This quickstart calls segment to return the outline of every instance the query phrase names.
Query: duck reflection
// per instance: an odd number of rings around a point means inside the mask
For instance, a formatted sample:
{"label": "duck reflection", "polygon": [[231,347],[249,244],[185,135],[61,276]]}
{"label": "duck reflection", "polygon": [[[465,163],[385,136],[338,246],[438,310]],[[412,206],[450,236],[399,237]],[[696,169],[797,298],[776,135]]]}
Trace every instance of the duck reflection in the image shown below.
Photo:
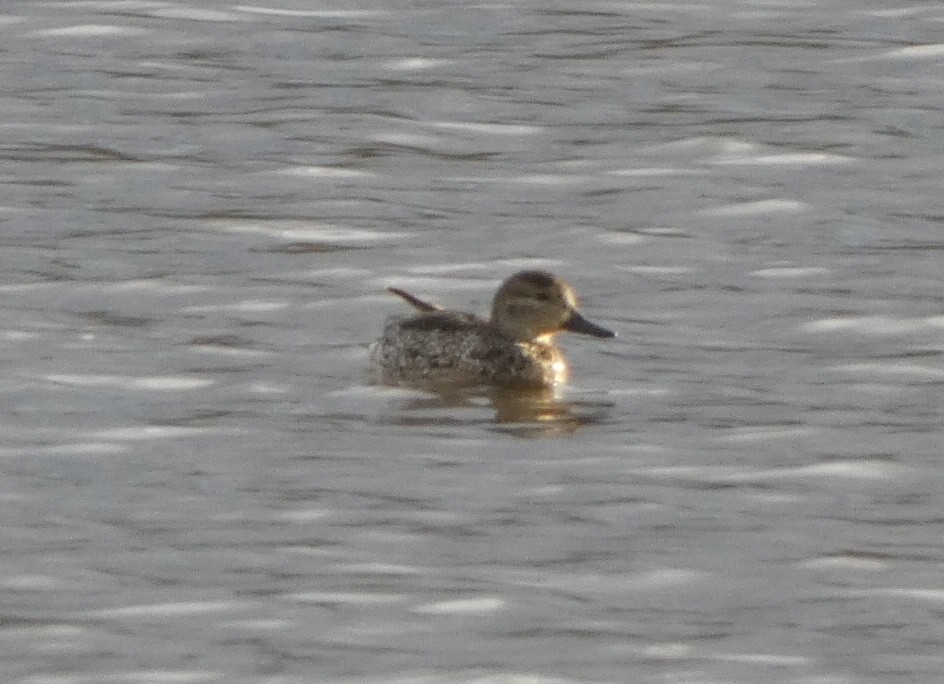
{"label": "duck reflection", "polygon": [[492,424],[494,430],[522,438],[555,437],[574,433],[584,427],[599,422],[613,405],[609,402],[565,401],[557,388],[523,386],[519,387],[506,386],[501,388],[456,390],[455,388],[427,387],[429,394],[409,400],[394,421],[398,425],[437,427],[467,425],[471,422],[461,414],[461,410],[490,409],[491,417],[486,422]]}

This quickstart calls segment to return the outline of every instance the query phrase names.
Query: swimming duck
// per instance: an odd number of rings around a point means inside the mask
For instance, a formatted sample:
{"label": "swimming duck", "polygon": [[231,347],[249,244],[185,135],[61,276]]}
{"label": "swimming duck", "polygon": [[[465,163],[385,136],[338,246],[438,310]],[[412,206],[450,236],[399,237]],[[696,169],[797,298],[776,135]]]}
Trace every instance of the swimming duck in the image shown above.
{"label": "swimming duck", "polygon": [[615,333],[584,318],[577,309],[577,298],[571,286],[562,279],[544,271],[523,271],[513,275],[502,283],[493,299],[490,318],[486,320],[471,314],[448,311],[397,288],[388,288],[389,292],[404,299],[421,313],[413,317],[393,319],[386,324],[382,336],[373,347],[371,357],[385,382],[456,386],[497,385],[552,386],[566,381],[568,374],[566,358],[553,342],[554,335],[564,330],[604,338],[615,338]]}

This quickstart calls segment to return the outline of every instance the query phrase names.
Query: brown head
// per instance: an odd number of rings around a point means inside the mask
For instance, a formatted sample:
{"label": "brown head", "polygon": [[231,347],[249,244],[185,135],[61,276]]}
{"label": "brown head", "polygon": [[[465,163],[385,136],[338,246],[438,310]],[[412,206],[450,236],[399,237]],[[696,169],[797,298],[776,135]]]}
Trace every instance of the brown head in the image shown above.
{"label": "brown head", "polygon": [[615,333],[587,320],[579,313],[577,298],[571,286],[563,280],[549,273],[541,271],[522,271],[511,276],[501,285],[493,300],[490,323],[506,334],[518,341],[548,341],[556,332],[567,331],[607,338],[614,337]]}

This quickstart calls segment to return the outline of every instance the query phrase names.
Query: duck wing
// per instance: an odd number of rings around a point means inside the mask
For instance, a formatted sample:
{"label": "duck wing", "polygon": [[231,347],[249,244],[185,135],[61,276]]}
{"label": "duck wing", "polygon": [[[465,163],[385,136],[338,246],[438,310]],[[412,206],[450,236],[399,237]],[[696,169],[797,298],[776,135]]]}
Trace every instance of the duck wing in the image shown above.
{"label": "duck wing", "polygon": [[424,312],[444,311],[443,307],[425,301],[401,289],[393,287],[388,287],[387,291],[402,298],[418,310]]}

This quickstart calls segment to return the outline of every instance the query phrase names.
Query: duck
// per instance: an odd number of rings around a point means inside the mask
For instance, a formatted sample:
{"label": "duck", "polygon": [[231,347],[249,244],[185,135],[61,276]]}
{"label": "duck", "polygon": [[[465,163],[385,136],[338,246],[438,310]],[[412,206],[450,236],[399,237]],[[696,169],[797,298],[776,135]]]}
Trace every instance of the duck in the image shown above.
{"label": "duck", "polygon": [[490,316],[486,319],[472,314],[447,310],[396,287],[390,287],[386,290],[408,302],[418,313],[410,317],[394,317],[386,322],[380,339],[371,347],[371,360],[383,383],[449,387],[491,386],[496,387],[553,387],[568,382],[569,371],[566,358],[554,342],[555,335],[565,331],[601,338],[616,338],[615,332],[590,321],[581,314],[573,287],[561,278],[545,271],[525,270],[511,275],[499,287],[492,301]]}

